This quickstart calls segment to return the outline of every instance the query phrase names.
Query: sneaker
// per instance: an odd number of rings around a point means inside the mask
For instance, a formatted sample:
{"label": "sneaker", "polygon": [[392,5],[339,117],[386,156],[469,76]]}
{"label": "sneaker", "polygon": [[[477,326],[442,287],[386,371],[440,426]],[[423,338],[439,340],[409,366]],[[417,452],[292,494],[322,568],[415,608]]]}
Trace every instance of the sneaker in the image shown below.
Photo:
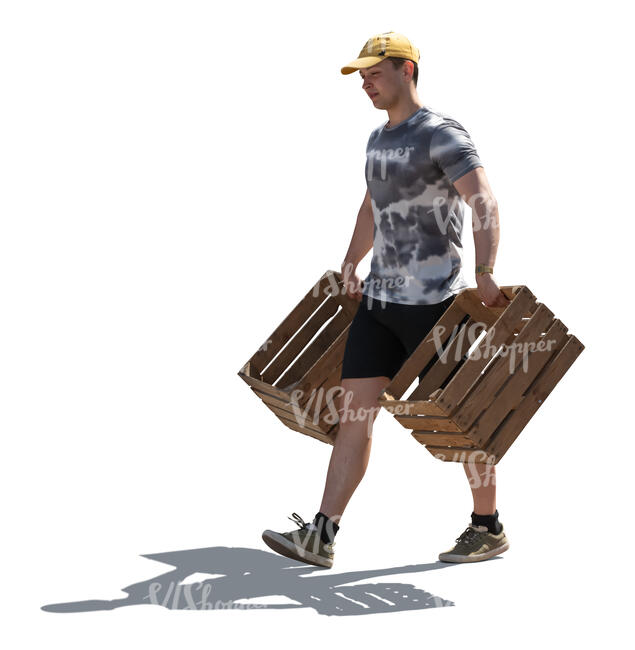
{"label": "sneaker", "polygon": [[470,524],[456,540],[456,545],[450,550],[440,553],[438,557],[439,561],[452,562],[472,562],[485,560],[503,552],[509,548],[509,543],[502,528],[498,535],[489,532],[487,526],[477,526]]}
{"label": "sneaker", "polygon": [[272,550],[286,557],[310,564],[330,568],[333,564],[335,542],[329,544],[322,542],[319,530],[313,523],[307,523],[296,513],[292,513],[292,517],[287,517],[299,526],[299,530],[284,533],[280,533],[267,529],[262,534],[262,539]]}

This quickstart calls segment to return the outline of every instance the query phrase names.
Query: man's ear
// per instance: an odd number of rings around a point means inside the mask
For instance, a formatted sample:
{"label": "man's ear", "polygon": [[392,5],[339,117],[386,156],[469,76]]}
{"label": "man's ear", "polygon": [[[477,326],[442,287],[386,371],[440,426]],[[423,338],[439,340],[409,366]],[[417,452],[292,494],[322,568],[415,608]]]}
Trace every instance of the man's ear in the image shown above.
{"label": "man's ear", "polygon": [[409,73],[410,80],[413,79],[414,71],[414,65],[412,61],[406,60],[403,64],[402,68],[407,70]]}

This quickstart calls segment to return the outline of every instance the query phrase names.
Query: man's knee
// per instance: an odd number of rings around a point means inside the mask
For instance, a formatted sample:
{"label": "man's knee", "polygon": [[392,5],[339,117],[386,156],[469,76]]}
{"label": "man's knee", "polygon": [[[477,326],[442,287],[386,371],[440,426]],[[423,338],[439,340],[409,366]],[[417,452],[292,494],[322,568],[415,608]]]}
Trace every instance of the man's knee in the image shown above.
{"label": "man's knee", "polygon": [[361,391],[350,388],[344,389],[339,396],[337,408],[340,422],[355,421],[359,422],[374,421],[378,414],[381,407],[378,402],[379,394],[375,395],[374,392]]}

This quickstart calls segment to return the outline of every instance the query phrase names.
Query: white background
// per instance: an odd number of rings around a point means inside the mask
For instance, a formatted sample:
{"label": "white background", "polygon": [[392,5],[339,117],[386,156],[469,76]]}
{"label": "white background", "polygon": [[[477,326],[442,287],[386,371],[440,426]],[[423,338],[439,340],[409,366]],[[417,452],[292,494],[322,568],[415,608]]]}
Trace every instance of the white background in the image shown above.
{"label": "white background", "polygon": [[[2,457],[2,636],[11,648],[211,647],[223,640],[246,647],[301,643],[314,648],[341,642],[383,647],[390,641],[453,648],[475,643],[556,647],[567,641],[625,648],[632,580],[632,424],[630,415],[632,176],[631,34],[623,3],[398,2],[301,3],[123,2],[21,2],[3,2],[0,18],[1,377]],[[145,555],[183,551],[193,573],[232,574],[230,584],[260,565],[261,603],[298,604],[282,581],[289,573],[260,540],[262,529],[293,530],[292,511],[309,521],[319,508],[331,447],[284,428],[235,374],[324,271],[340,267],[364,192],[365,146],[370,130],[387,119],[365,96],[358,75],[343,76],[338,69],[356,56],[369,35],[390,30],[406,33],[421,50],[419,98],[463,123],[476,144],[501,211],[501,239],[495,276],[499,284],[526,284],[587,347],[498,466],[498,509],[512,547],[496,560],[464,566],[434,564],[469,522],[471,494],[461,465],[438,462],[385,412],[378,417],[368,471],[343,516],[332,570],[302,569],[295,580],[307,594],[318,579],[332,606],[353,582],[396,585],[406,594],[452,605],[370,615],[362,606],[351,616],[321,616],[309,597],[296,609],[187,611],[146,604],[62,615],[40,609],[57,603],[126,599],[124,589],[174,569]],[[471,231],[464,228],[465,269],[474,268]]]}

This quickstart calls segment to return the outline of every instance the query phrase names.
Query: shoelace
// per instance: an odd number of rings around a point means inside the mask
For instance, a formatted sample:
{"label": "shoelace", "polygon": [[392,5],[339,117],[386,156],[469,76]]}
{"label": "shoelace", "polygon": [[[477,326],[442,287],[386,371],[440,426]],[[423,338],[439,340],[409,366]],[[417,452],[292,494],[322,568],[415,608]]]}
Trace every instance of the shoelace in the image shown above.
{"label": "shoelace", "polygon": [[475,540],[478,537],[483,535],[485,531],[481,531],[477,530],[474,526],[470,524],[463,532],[459,537],[454,540],[458,543],[468,544]]}
{"label": "shoelace", "polygon": [[[303,520],[301,516],[294,512],[291,517],[287,517],[299,526],[301,530],[308,528],[308,523]],[[335,541],[330,544],[327,544],[326,547],[329,551],[333,549],[335,545]],[[317,531],[317,526],[316,529]]]}
{"label": "shoelace", "polygon": [[304,521],[301,516],[294,512],[293,514],[292,512],[292,517],[287,517],[296,524],[301,528],[299,529],[303,529],[307,528],[308,523]]}

